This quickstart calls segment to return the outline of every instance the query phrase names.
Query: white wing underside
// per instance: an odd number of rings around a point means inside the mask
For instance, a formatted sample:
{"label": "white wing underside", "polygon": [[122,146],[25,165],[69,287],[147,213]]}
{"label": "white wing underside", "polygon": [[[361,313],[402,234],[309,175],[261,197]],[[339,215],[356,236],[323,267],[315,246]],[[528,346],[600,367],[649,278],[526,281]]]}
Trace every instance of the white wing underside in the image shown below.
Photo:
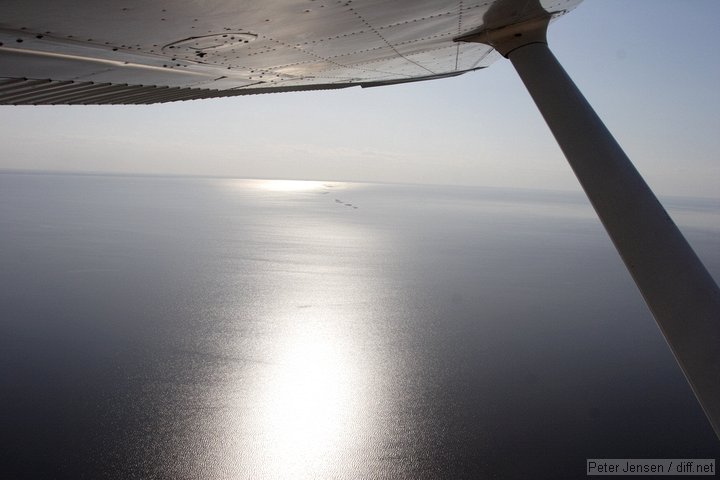
{"label": "white wing underside", "polygon": [[493,12],[503,10],[503,22],[515,23],[536,15],[538,8],[557,15],[573,8],[580,0],[505,0],[485,1],[409,0],[277,0],[174,0],[149,1],[5,0],[0,25],[0,104],[145,104],[182,100],[275,92],[383,85],[453,76],[488,66],[498,55],[491,47],[476,43],[457,43],[454,39],[481,27],[492,28]]}

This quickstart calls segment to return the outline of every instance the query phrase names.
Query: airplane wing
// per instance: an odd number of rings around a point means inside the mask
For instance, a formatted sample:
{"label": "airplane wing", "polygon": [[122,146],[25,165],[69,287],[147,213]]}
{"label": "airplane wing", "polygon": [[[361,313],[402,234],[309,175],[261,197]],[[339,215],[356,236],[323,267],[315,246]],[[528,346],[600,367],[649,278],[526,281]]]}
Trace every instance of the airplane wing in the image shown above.
{"label": "airplane wing", "polygon": [[499,56],[492,47],[479,43],[459,43],[453,40],[483,27],[492,29],[493,11],[503,10],[503,21],[520,22],[537,15],[538,6],[556,16],[574,8],[581,0],[512,1],[420,0],[164,0],[151,2],[139,0],[5,0],[0,21],[0,104],[144,104],[262,93],[377,86],[455,76],[486,67]]}

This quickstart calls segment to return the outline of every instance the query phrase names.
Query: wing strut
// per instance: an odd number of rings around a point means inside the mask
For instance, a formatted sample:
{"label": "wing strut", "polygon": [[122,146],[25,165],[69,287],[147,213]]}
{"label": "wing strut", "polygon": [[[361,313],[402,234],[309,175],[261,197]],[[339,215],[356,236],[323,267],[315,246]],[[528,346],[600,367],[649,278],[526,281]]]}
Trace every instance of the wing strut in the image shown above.
{"label": "wing strut", "polygon": [[547,123],[654,316],[677,361],[716,433],[720,439],[720,291],[713,279],[636,169],[549,49],[545,33],[551,16],[547,15],[537,19],[497,29],[476,31],[456,40],[489,44],[511,61]]}

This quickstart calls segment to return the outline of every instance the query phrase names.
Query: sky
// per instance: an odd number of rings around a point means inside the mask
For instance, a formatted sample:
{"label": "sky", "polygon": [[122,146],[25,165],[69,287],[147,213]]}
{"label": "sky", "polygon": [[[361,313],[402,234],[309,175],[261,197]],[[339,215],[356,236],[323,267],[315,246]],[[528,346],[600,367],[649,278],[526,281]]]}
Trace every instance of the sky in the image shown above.
{"label": "sky", "polygon": [[[0,106],[0,169],[220,176],[254,178],[363,181],[578,190],[579,186],[548,129],[508,60],[500,59],[489,68],[455,78],[378,88],[262,95],[145,106]],[[550,26],[549,46],[657,194],[720,198],[720,54],[717,37],[720,3],[715,0],[585,0],[579,7]]]}

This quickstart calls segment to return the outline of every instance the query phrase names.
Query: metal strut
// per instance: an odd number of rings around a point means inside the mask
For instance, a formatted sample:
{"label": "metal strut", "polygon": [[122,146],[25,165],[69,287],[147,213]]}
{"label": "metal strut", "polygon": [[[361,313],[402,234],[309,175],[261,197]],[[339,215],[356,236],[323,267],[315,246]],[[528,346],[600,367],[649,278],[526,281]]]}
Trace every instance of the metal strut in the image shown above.
{"label": "metal strut", "polygon": [[644,298],[716,434],[720,439],[720,289],[636,169],[549,49],[545,36],[550,14],[540,18],[494,30],[479,30],[456,40],[484,43],[492,46],[511,61],[548,125]]}

